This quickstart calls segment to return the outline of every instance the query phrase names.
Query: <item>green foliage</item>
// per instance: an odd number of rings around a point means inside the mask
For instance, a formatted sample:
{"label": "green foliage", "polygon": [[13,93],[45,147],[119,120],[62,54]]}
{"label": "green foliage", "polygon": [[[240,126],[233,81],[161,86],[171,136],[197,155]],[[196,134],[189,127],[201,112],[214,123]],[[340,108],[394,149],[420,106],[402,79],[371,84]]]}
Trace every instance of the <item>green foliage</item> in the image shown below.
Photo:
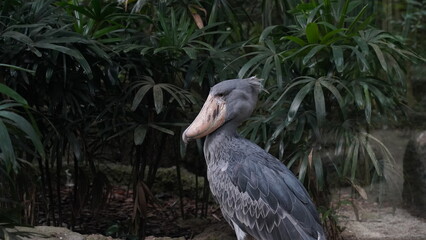
{"label": "green foliage", "polygon": [[[3,66],[14,66],[0,69],[1,81],[17,91],[20,95],[9,95],[17,101],[21,101],[25,109],[31,108],[36,112],[36,116],[29,115],[32,124],[37,124],[39,128],[33,129],[27,121],[15,113],[12,103],[2,101],[1,126],[11,130],[16,138],[5,142],[11,135],[2,134],[2,144],[8,145],[1,150],[6,153],[14,153],[8,150],[13,146],[19,157],[25,156],[25,160],[13,161],[14,156],[9,154],[6,159],[16,171],[10,175],[11,179],[2,179],[2,181],[12,181],[14,185],[4,191],[13,199],[20,201],[25,197],[30,199],[24,204],[10,204],[18,213],[25,212],[29,214],[16,223],[34,224],[33,204],[36,198],[43,199],[42,206],[47,214],[47,221],[58,225],[55,215],[55,207],[61,216],[61,202],[54,199],[60,199],[61,175],[64,171],[62,161],[68,153],[67,148],[76,160],[76,172],[87,154],[83,149],[97,149],[97,145],[85,137],[94,131],[85,126],[98,117],[99,112],[94,114],[99,95],[105,96],[106,90],[117,83],[112,62],[104,45],[73,30],[71,23],[73,19],[65,14],[62,9],[54,5],[54,1],[2,1],[0,36],[0,58]],[[107,180],[93,168],[94,174],[91,184],[99,191],[91,191],[92,205],[101,206],[102,195],[108,194]],[[83,189],[89,186],[81,173],[80,178],[75,185],[81,199],[85,199]],[[31,157],[36,152],[23,143],[16,141],[27,138],[33,142],[40,156]],[[38,131],[44,136],[42,143],[38,138]],[[17,165],[27,166],[18,172]],[[34,194],[38,187],[42,195]],[[11,90],[2,85],[2,90]],[[57,195],[53,196],[55,186]],[[36,166],[38,171],[29,166]],[[33,173],[40,174],[36,178]],[[76,214],[80,208],[75,208]],[[29,177],[25,181],[23,176]]]}
{"label": "green foliage", "polygon": [[[9,239],[15,239],[17,237],[5,230],[6,227],[13,227],[14,224],[19,224],[23,223],[23,218],[20,213],[32,199],[23,204],[22,199],[22,195],[31,195],[35,189],[33,184],[26,184],[25,181],[31,182],[34,172],[29,163],[21,157],[26,156],[45,158],[45,154],[39,134],[37,132],[37,127],[34,122],[30,123],[24,116],[33,120],[33,117],[29,111],[29,107],[27,101],[19,94],[0,82],[0,93],[4,99],[0,103],[0,192],[3,192],[0,196],[0,236]],[[6,64],[0,64],[1,67],[5,67],[21,71],[31,72],[29,70]]]}
{"label": "green foliage", "polygon": [[[14,146],[20,146],[25,151],[29,153],[37,153],[43,158],[45,154],[39,134],[37,132],[37,127],[33,125],[23,117],[19,111],[19,108],[24,109],[29,118],[33,119],[33,117],[28,110],[29,107],[27,101],[19,94],[5,85],[0,83],[0,92],[4,97],[14,99],[12,100],[5,99],[0,102],[0,157],[1,161],[0,166],[0,172],[1,170],[6,177],[13,173],[11,172],[18,173],[19,164]],[[33,150],[26,145],[27,137],[30,140],[35,149]],[[14,68],[19,70],[21,69],[7,64],[7,67]]]}
{"label": "green foliage", "polygon": [[[160,161],[165,159],[177,165],[178,189],[183,193],[179,164],[197,154],[196,149],[185,155],[185,148],[179,134],[193,117],[211,86],[221,80],[256,75],[263,78],[268,94],[262,94],[257,114],[241,129],[244,134],[284,160],[311,189],[321,189],[327,185],[326,173],[330,163],[340,177],[356,186],[371,181],[371,174],[382,175],[383,161],[377,157],[373,147],[378,145],[388,162],[392,160],[385,148],[368,131],[381,121],[398,117],[405,93],[404,61],[420,58],[404,47],[400,40],[387,32],[372,27],[375,4],[371,7],[365,5],[366,1],[238,1],[218,0],[126,1],[122,4],[112,1],[58,1],[50,0],[34,1],[6,0],[0,2],[0,92],[12,99],[0,102],[0,144],[2,159],[0,171],[11,173],[0,182],[21,182],[27,192],[34,188],[33,181],[21,176],[37,177],[38,195],[33,193],[33,199],[39,199],[48,224],[59,225],[72,221],[62,217],[61,192],[64,175],[73,191],[72,213],[77,225],[81,211],[104,205],[111,190],[110,175],[105,173],[107,163],[132,165],[131,181],[135,199],[133,228],[139,236],[143,236],[149,188],[153,186]],[[20,201],[25,191],[16,191],[16,202]],[[16,205],[15,213],[30,206]],[[197,141],[197,147],[200,153],[203,145]]]}
{"label": "green foliage", "polygon": [[[71,220],[62,218],[61,187],[62,178],[66,175],[72,181],[67,181],[76,197],[72,204],[72,215],[76,220],[85,207],[102,206],[110,191],[109,177],[101,171],[100,165],[118,156],[120,164],[133,164],[133,182],[135,189],[146,181],[151,188],[163,152],[154,152],[149,150],[164,148],[164,141],[180,142],[179,134],[186,121],[185,111],[199,102],[204,92],[198,89],[206,89],[217,81],[236,75],[231,65],[226,72],[217,71],[227,67],[239,45],[231,46],[231,38],[240,39],[240,35],[231,29],[235,27],[241,28],[237,20],[230,24],[220,22],[226,16],[236,17],[232,11],[227,11],[224,15],[218,10],[224,4],[231,9],[224,1],[209,5],[216,12],[207,22],[204,15],[207,9],[197,2],[185,3],[177,1],[145,3],[136,12],[136,7],[98,0],[86,1],[9,1],[1,2],[0,29],[0,80],[5,83],[2,89],[17,101],[25,101],[25,108],[32,107],[37,114],[30,120],[38,125],[44,142],[37,141],[26,120],[14,113],[15,103],[3,102],[0,126],[3,152],[11,169],[17,166],[14,153],[16,141],[8,134],[11,129],[33,141],[41,156],[27,161],[38,168],[41,194],[33,197],[43,200],[41,207],[49,224],[60,225]],[[135,201],[135,211],[144,209],[140,201]],[[108,150],[112,146],[119,146],[120,151]],[[132,135],[134,145],[126,145]],[[144,171],[147,165],[151,165],[145,177]],[[143,218],[145,213],[141,212],[134,215]],[[135,9],[134,13],[126,12],[126,8]],[[141,220],[133,219],[136,224],[144,224]],[[139,235],[143,235],[143,227],[134,227],[142,230]],[[20,93],[14,95],[12,89]]]}
{"label": "green foliage", "polygon": [[[366,15],[366,6],[362,7],[358,1],[311,1],[299,5],[291,11],[296,25],[286,26],[273,26],[266,28],[260,36],[258,42],[248,46],[256,50],[243,56],[250,58],[239,72],[240,78],[258,73],[264,80],[269,93],[261,107],[262,114],[269,113],[271,117],[264,119],[253,119],[254,124],[268,126],[249,129],[245,134],[253,136],[260,136],[256,140],[268,149],[275,146],[279,156],[288,162],[288,166],[296,166],[300,180],[304,180],[307,173],[315,176],[315,186],[320,189],[324,186],[323,157],[326,152],[333,151],[335,155],[331,160],[342,178],[349,178],[352,182],[361,181],[360,176],[369,176],[372,168],[377,175],[382,176],[382,166],[373,150],[373,145],[368,130],[383,119],[398,118],[405,94],[404,61],[419,60],[418,56],[404,47],[400,40],[388,33],[370,26],[372,16]],[[390,154],[384,154],[385,160],[391,162]],[[371,180],[361,179],[365,184]],[[284,143],[291,143],[284,148]]]}
{"label": "green foliage", "polygon": [[76,0],[68,2],[60,2],[59,4],[63,9],[67,10],[69,15],[74,17],[74,32],[75,32],[92,39],[96,39],[100,42],[105,43],[109,43],[122,40],[120,37],[114,37],[114,31],[121,31],[125,27],[126,19],[132,18],[132,15],[130,15],[125,12],[118,10],[115,2],[105,3],[101,0],[92,0],[86,5],[80,5],[80,1]]}

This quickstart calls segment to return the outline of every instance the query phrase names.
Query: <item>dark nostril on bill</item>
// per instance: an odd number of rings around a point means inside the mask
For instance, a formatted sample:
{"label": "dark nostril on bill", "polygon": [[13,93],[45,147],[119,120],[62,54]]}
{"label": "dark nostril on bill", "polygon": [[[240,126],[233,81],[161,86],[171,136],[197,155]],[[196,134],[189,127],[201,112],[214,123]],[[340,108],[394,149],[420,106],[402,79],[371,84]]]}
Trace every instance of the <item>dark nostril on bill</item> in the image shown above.
{"label": "dark nostril on bill", "polygon": [[215,109],[213,113],[213,118],[216,118],[218,114],[218,109]]}

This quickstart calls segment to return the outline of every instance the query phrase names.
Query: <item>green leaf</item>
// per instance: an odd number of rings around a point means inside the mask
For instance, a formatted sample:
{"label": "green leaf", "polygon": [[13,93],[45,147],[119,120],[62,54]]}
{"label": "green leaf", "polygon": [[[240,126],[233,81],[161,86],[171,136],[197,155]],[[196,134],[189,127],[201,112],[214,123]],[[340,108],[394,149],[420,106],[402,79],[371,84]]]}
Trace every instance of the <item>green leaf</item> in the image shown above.
{"label": "green leaf", "polygon": [[292,58],[296,56],[301,53],[302,53],[307,49],[311,47],[311,45],[306,45],[301,48],[291,49],[282,52],[279,54],[283,57],[283,61],[287,61],[287,60]]}
{"label": "green leaf", "polygon": [[385,90],[386,92],[386,88],[380,88],[380,89],[370,84],[369,85],[365,84],[361,84],[364,86],[365,85],[373,96],[374,94],[375,98],[376,99],[377,99],[381,105],[384,105],[381,107],[388,108],[386,105],[390,103],[392,100],[387,97],[384,92]]}
{"label": "green leaf", "polygon": [[272,64],[272,61],[276,58],[269,57],[264,63],[261,75],[261,79],[264,79],[266,81],[270,75],[271,70],[274,66],[274,64]]}
{"label": "green leaf", "polygon": [[323,4],[316,5],[318,4],[314,1],[313,3],[314,3],[315,8],[310,11],[308,17],[307,15],[306,22],[307,24],[311,23],[316,20],[316,19],[318,15],[317,13],[321,10],[321,15],[326,14],[323,7]]}
{"label": "green leaf", "polygon": [[265,40],[273,30],[277,27],[280,27],[277,25],[273,25],[275,26],[269,26],[264,29],[261,34],[259,38],[259,42],[261,43],[265,41]]}
{"label": "green leaf", "polygon": [[302,154],[301,152],[297,152],[290,160],[287,164],[286,163],[287,168],[291,168],[292,166],[296,161],[297,160],[299,159],[301,154]]}
{"label": "green leaf", "polygon": [[336,66],[336,70],[340,73],[342,73],[344,69],[344,63],[343,50],[341,46],[331,46],[333,55],[333,60]]}
{"label": "green leaf", "polygon": [[344,7],[343,7],[341,12],[340,14],[339,21],[337,26],[338,28],[342,28],[344,25],[345,19],[347,16],[347,12],[350,0],[346,0],[345,3]]}
{"label": "green leaf", "polygon": [[14,31],[8,31],[4,33],[3,32],[1,36],[4,38],[9,37],[7,38],[12,38],[18,41],[28,45],[32,45],[34,43],[33,40],[26,35],[22,33]]}
{"label": "green leaf", "polygon": [[6,169],[7,172],[10,172],[12,168],[16,170],[18,164],[17,163],[11,139],[7,128],[1,119],[0,120],[0,148],[2,152],[0,154],[4,160],[5,161]]}
{"label": "green leaf", "polygon": [[360,31],[368,27],[368,26],[375,18],[375,16],[373,15],[368,16],[359,26],[357,26],[354,30],[354,32]]}
{"label": "green leaf", "polygon": [[20,95],[15,91],[7,86],[1,83],[0,84],[0,93],[4,94],[15,100],[17,102],[25,106],[28,106],[28,102]]}
{"label": "green leaf", "polygon": [[156,113],[159,114],[163,109],[163,92],[160,86],[159,85],[155,85],[154,84],[153,89],[154,104],[156,111]]}
{"label": "green leaf", "polygon": [[351,33],[353,33],[356,25],[356,23],[357,25],[361,17],[365,12],[368,6],[366,5],[365,5],[358,14],[355,18],[351,23],[349,27],[348,26],[348,31],[346,32]]}
{"label": "green leaf", "polygon": [[364,146],[366,150],[368,155],[374,166],[376,171],[379,176],[382,176],[382,171],[379,165],[379,163],[373,150],[371,146],[367,141]]}
{"label": "green leaf", "polygon": [[359,84],[355,84],[353,88],[353,94],[355,98],[356,105],[357,105],[359,109],[364,109],[365,106],[363,97],[362,96],[363,94],[361,88]]}
{"label": "green leaf", "polygon": [[325,80],[320,83],[325,87],[333,94],[337,101],[344,117],[345,119],[347,115],[347,112],[344,100],[338,89],[329,82]]}
{"label": "green leaf", "polygon": [[143,143],[146,136],[147,130],[146,126],[143,125],[139,125],[134,131],[134,141],[135,145],[141,145]]}
{"label": "green leaf", "polygon": [[287,119],[288,122],[292,122],[296,116],[296,115],[301,104],[306,96],[311,90],[315,82],[310,82],[303,87],[301,89],[297,94],[293,100],[288,112]]}
{"label": "green leaf", "polygon": [[47,43],[46,43],[39,42],[34,44],[34,46],[40,48],[49,49],[60,52],[73,57],[78,61],[85,72],[89,77],[90,78],[92,78],[92,71],[90,65],[81,53],[77,49],[73,49],[66,47],[58,45]]}
{"label": "green leaf", "polygon": [[336,29],[327,33],[324,37],[321,38],[321,44],[329,44],[331,42],[336,42],[337,40],[343,38],[341,37],[339,38],[338,36],[334,37],[337,34],[344,31],[346,29],[339,28],[341,29]]}
{"label": "green leaf", "polygon": [[381,50],[379,46],[373,43],[369,43],[369,44],[373,49],[374,50],[379,61],[381,65],[385,72],[388,72],[388,69],[386,61],[382,51]]}
{"label": "green leaf", "polygon": [[324,183],[324,172],[323,167],[322,160],[319,154],[315,152],[313,155],[313,160],[315,172],[315,178],[318,185],[319,190],[323,189]]}
{"label": "green leaf", "polygon": [[[101,58],[103,59],[101,60],[104,60],[108,61],[109,64],[113,64],[111,60],[110,61],[110,56],[102,49],[98,46],[94,44],[90,44],[89,46],[88,44],[88,48],[94,52],[99,56],[96,57]],[[102,59],[98,59],[100,60]]]}
{"label": "green leaf", "polygon": [[269,140],[269,143],[275,140],[284,130],[287,125],[288,125],[286,121],[284,121],[280,123],[276,128],[274,132]]}
{"label": "green leaf", "polygon": [[346,152],[346,157],[344,163],[343,171],[342,174],[343,176],[347,176],[347,174],[351,165],[352,164],[350,164],[353,159],[352,156],[353,156],[354,146],[354,144],[356,143],[352,142],[349,147],[347,151]]}
{"label": "green leaf", "polygon": [[285,148],[284,135],[281,135],[281,137],[279,141],[279,159],[282,160],[284,155]]}
{"label": "green leaf", "polygon": [[295,132],[294,131],[292,142],[294,143],[298,143],[301,139],[302,136],[304,132],[306,120],[306,118],[304,117],[300,118],[298,118],[297,122],[297,126]]}
{"label": "green leaf", "polygon": [[118,224],[114,224],[110,226],[105,230],[105,235],[108,236],[112,236],[118,234],[120,230],[120,225]]}
{"label": "green leaf", "polygon": [[149,124],[148,126],[153,128],[159,131],[170,135],[174,135],[174,132],[173,131],[168,129],[155,124]]}
{"label": "green leaf", "polygon": [[355,184],[353,181],[351,181],[352,185],[355,189],[365,201],[366,199],[367,201],[368,197],[367,193],[364,188],[359,185]]}
{"label": "green leaf", "polygon": [[0,117],[11,120],[14,124],[15,125],[28,136],[34,145],[37,151],[44,158],[45,156],[44,149],[40,139],[38,135],[32,126],[26,119],[19,115],[13,112],[7,111],[0,111]]}
{"label": "green leaf", "polygon": [[188,56],[192,59],[196,59],[197,57],[197,53],[195,48],[191,47],[185,47],[183,48],[182,48]]}
{"label": "green leaf", "polygon": [[56,36],[53,38],[48,38],[37,41],[38,44],[43,43],[57,44],[72,43],[77,43],[90,44],[90,42],[88,39],[81,37],[77,36],[63,37],[58,36],[57,38]]}
{"label": "green leaf", "polygon": [[[359,12],[359,10],[363,3],[362,1],[358,1],[348,0],[349,1],[347,13],[351,13],[353,11]],[[345,17],[347,16],[346,14]]]}
{"label": "green leaf", "polygon": [[371,124],[371,109],[372,105],[371,102],[370,93],[367,86],[363,86],[365,98],[365,112],[366,120],[368,124]]}
{"label": "green leaf", "polygon": [[238,74],[239,78],[244,78],[246,75],[247,71],[251,68],[256,64],[264,59],[268,57],[269,56],[265,54],[260,52],[257,52],[258,54],[247,62],[243,66],[240,70]]}
{"label": "green leaf", "polygon": [[112,32],[112,31],[116,30],[120,28],[120,26],[114,25],[113,26],[109,26],[96,31],[93,35],[93,38],[96,39],[101,37]]}
{"label": "green leaf", "polygon": [[5,103],[5,101],[3,101],[2,103],[1,101],[0,107],[0,111],[4,110],[8,108],[18,107],[22,107],[22,104],[13,102],[9,103]]}
{"label": "green leaf", "polygon": [[135,95],[131,108],[131,111],[135,111],[146,94],[152,87],[151,85],[145,85],[139,89]]}
{"label": "green leaf", "polygon": [[[94,18],[95,17],[91,11],[89,11],[89,9],[84,6],[80,6],[72,4],[70,4],[66,2],[60,2],[59,4],[60,6],[66,8],[64,9],[69,9],[73,10],[78,13],[80,13],[87,17],[92,18]],[[80,20],[81,16],[79,14],[80,18],[76,20]]]}
{"label": "green leaf", "polygon": [[163,89],[163,90],[167,92],[171,95],[173,100],[177,101],[180,106],[183,109],[181,110],[185,110],[185,106],[184,101],[189,101],[187,102],[195,103],[195,101],[190,97],[190,93],[178,87],[171,84],[159,84]]}
{"label": "green leaf", "polygon": [[265,44],[268,49],[268,50],[270,53],[275,55],[276,53],[276,48],[277,48],[275,44],[272,40],[267,40],[266,39]]}
{"label": "green leaf", "polygon": [[331,22],[332,20],[330,19],[331,15],[331,4],[330,0],[323,0],[324,7],[324,11],[323,14],[327,17],[326,21],[327,19],[327,22]]}
{"label": "green leaf", "polygon": [[305,64],[307,64],[311,59],[313,57],[322,49],[326,46],[324,45],[318,45],[314,47],[313,47],[309,52],[303,59],[302,63]]}
{"label": "green leaf", "polygon": [[355,180],[356,172],[358,167],[359,149],[359,141],[357,141],[356,140],[355,145],[352,158],[351,176],[351,179],[352,181]]}
{"label": "green leaf", "polygon": [[213,3],[210,14],[208,21],[208,25],[216,23],[217,17],[218,9],[220,9],[219,4],[220,6],[219,2],[220,3],[219,1],[213,1]]}
{"label": "green leaf", "polygon": [[310,1],[307,3],[303,1],[296,1],[297,4],[296,7],[293,8],[289,10],[290,13],[295,14],[303,12],[308,12],[312,10],[317,7],[317,5],[315,1]]}
{"label": "green leaf", "polygon": [[281,62],[277,54],[276,56],[275,54],[274,59],[275,66],[277,81],[277,85],[279,89],[282,89],[283,85],[283,77],[281,65]]}
{"label": "green leaf", "polygon": [[304,76],[302,77],[296,78],[293,83],[289,86],[287,88],[274,103],[272,106],[272,108],[276,107],[284,98],[287,93],[295,87],[302,84],[306,84],[314,82],[316,80],[313,78],[308,76]]}
{"label": "green leaf", "polygon": [[366,40],[358,36],[354,36],[353,38],[357,44],[364,56],[370,55],[369,54],[369,48],[367,43]]}
{"label": "green leaf", "polygon": [[322,81],[318,81],[315,83],[314,92],[314,97],[316,113],[317,120],[320,127],[324,124],[325,120],[326,113],[325,102],[324,94],[322,89],[321,82]]}
{"label": "green leaf", "polygon": [[0,63],[0,67],[6,67],[17,70],[27,72],[31,74],[35,74],[35,71],[33,70],[31,70],[17,66],[13,65],[5,64]]}
{"label": "green leaf", "polygon": [[307,43],[305,41],[298,37],[294,36],[285,36],[281,38],[281,40],[286,39],[292,41],[301,46],[305,46]]}
{"label": "green leaf", "polygon": [[320,36],[318,26],[316,23],[308,23],[306,27],[306,35],[308,42],[308,43],[312,44],[317,43],[319,42]]}
{"label": "green leaf", "polygon": [[298,174],[298,179],[303,183],[305,178],[306,172],[307,174],[307,170],[309,159],[307,158],[309,158],[308,154],[304,154],[303,159],[301,159],[300,166]]}
{"label": "green leaf", "polygon": [[352,48],[353,52],[356,54],[359,67],[360,71],[363,72],[367,72],[365,71],[369,70],[369,66],[368,62],[363,54],[355,48]]}

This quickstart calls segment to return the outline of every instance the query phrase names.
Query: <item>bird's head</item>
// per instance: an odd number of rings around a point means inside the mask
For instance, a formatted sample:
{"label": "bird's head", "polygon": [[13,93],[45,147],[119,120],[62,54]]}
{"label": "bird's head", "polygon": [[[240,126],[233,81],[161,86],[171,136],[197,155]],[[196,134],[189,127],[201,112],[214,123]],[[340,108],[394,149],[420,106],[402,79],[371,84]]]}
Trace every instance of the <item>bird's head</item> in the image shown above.
{"label": "bird's head", "polygon": [[225,123],[231,122],[237,126],[251,115],[256,105],[258,95],[262,88],[261,80],[254,77],[246,79],[239,79],[227,80],[219,83],[212,87],[208,96],[203,106],[198,115],[189,127],[185,131],[182,135],[184,142],[203,137],[213,132]]}

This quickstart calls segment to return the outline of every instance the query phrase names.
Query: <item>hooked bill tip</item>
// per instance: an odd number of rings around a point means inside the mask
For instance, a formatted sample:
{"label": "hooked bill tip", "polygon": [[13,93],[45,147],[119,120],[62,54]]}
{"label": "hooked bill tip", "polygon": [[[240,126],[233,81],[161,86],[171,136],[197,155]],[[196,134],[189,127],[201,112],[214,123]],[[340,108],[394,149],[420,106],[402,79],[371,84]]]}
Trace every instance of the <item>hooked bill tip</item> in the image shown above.
{"label": "hooked bill tip", "polygon": [[187,136],[186,131],[187,131],[186,129],[182,135],[182,139],[185,144],[186,144],[191,140],[193,140]]}
{"label": "hooked bill tip", "polygon": [[211,95],[207,99],[202,108],[197,116],[187,129],[186,129],[182,135],[182,140],[186,143],[191,140],[200,138],[206,136],[214,131],[224,123],[226,115],[226,107],[224,102],[220,100]]}

